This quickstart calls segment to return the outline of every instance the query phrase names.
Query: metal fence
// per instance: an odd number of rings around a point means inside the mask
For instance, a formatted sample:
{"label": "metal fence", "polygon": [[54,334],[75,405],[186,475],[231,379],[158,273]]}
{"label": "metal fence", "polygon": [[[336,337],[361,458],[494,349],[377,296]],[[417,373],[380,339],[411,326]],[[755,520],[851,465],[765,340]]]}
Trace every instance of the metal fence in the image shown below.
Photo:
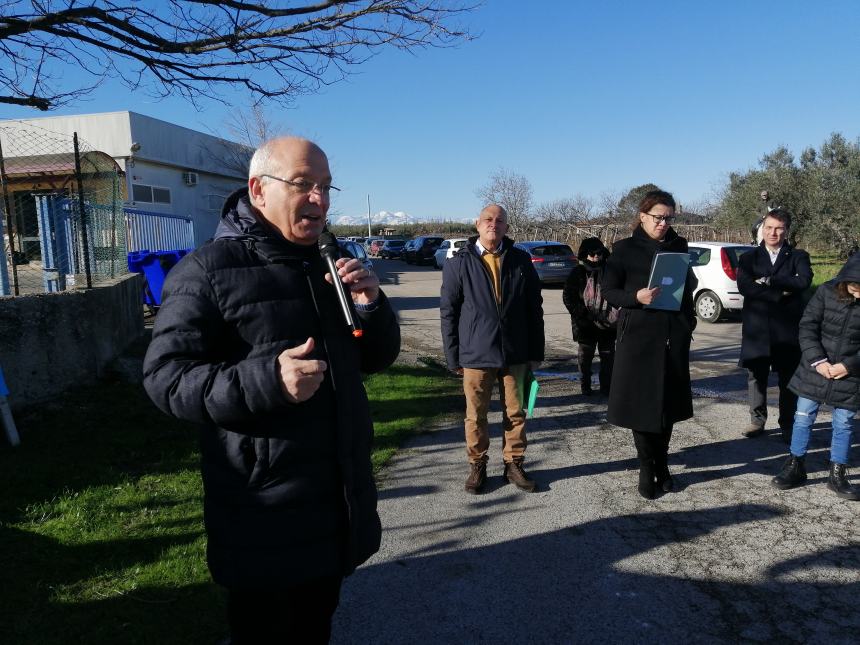
{"label": "metal fence", "polygon": [[145,250],[182,250],[194,248],[194,235],[193,220],[189,217],[149,212],[137,209],[127,208],[123,210],[126,218],[127,236],[127,248],[129,252]]}
{"label": "metal fence", "polygon": [[93,285],[126,272],[126,235],[122,203],[125,199],[125,185],[121,171],[112,157],[96,150],[77,137],[53,132],[28,124],[18,123],[13,126],[0,126],[0,180],[2,184],[2,208],[3,260],[0,264],[0,295],[15,295]]}

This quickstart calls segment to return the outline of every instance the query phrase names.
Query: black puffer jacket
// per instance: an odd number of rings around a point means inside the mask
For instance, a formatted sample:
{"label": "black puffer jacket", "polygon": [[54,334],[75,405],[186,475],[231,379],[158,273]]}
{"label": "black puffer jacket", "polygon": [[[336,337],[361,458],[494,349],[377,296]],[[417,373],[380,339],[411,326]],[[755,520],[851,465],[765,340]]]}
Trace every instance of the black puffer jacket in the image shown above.
{"label": "black puffer jacket", "polygon": [[513,246],[513,241],[506,237],[502,241],[503,252],[500,271],[502,296],[500,305],[496,301],[489,272],[485,267],[475,243],[479,237],[475,236],[466,245],[444,264],[440,301],[441,334],[448,367],[452,370],[462,367],[473,368],[498,368],[534,361],[542,361],[544,357],[544,331],[541,290],[539,279],[527,253]]}
{"label": "black puffer jacket", "polygon": [[[360,314],[366,334],[356,341],[341,320],[332,286],[324,281],[325,269],[316,248],[291,244],[254,213],[244,188],[229,196],[214,240],[183,259],[169,274],[144,367],[144,385],[152,400],[166,413],[200,424],[205,523],[208,535],[208,561],[214,580],[230,588],[261,589],[289,586],[315,576],[347,574],[378,549],[381,534],[370,457],[373,428],[360,372],[374,372],[389,366],[398,355],[400,335],[395,316],[383,294],[377,311]],[[309,336],[315,340],[314,357],[329,362],[324,382],[312,398],[296,405],[288,401],[281,387],[277,359],[280,351],[303,344]]]}
{"label": "black puffer jacket", "polygon": [[[799,327],[799,341],[802,353],[802,359],[789,384],[789,388],[800,396],[838,408],[856,411],[860,408],[860,299],[839,300],[836,287],[840,282],[860,282],[860,254],[854,254],[835,279],[820,286],[804,311]],[[841,379],[828,379],[820,375],[811,364],[826,358],[831,364],[843,363],[848,371],[848,376]]]}

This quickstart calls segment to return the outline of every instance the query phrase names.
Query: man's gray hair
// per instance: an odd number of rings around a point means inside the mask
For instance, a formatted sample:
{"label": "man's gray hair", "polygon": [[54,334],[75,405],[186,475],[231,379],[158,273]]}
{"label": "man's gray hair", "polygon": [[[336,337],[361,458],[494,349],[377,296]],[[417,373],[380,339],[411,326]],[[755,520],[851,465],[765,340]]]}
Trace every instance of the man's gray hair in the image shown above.
{"label": "man's gray hair", "polygon": [[304,142],[313,146],[319,148],[316,144],[309,140],[302,137],[290,136],[282,136],[267,141],[260,145],[254,153],[249,163],[249,179],[253,177],[260,177],[263,183],[270,181],[262,175],[268,175],[279,176],[282,171],[278,161],[274,158],[277,147],[288,141],[299,142]]}
{"label": "man's gray hair", "polygon": [[261,177],[262,182],[268,180],[261,176],[266,174],[273,175],[278,175],[278,169],[273,158],[273,150],[278,139],[273,139],[264,143],[257,148],[252,157],[249,164],[249,179],[253,177]]}

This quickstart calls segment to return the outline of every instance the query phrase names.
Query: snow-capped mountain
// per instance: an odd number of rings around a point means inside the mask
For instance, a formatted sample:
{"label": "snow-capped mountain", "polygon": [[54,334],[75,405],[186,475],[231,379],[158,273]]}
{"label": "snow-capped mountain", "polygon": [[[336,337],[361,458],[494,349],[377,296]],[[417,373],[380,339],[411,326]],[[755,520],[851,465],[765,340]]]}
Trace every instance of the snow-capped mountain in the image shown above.
{"label": "snow-capped mountain", "polygon": [[[414,224],[417,220],[404,212],[397,212],[393,213],[386,211],[381,211],[375,214],[371,214],[371,224],[400,225]],[[332,222],[336,225],[362,225],[367,223],[367,215],[349,216],[345,215],[339,217]]]}

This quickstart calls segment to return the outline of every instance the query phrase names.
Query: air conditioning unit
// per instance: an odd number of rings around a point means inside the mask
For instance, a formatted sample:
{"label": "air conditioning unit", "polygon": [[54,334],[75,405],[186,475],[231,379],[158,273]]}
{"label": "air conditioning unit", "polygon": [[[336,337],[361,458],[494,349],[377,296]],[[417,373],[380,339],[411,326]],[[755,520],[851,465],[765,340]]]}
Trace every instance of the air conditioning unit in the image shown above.
{"label": "air conditioning unit", "polygon": [[195,172],[183,172],[182,177],[183,181],[186,186],[196,186],[198,182],[198,174]]}

